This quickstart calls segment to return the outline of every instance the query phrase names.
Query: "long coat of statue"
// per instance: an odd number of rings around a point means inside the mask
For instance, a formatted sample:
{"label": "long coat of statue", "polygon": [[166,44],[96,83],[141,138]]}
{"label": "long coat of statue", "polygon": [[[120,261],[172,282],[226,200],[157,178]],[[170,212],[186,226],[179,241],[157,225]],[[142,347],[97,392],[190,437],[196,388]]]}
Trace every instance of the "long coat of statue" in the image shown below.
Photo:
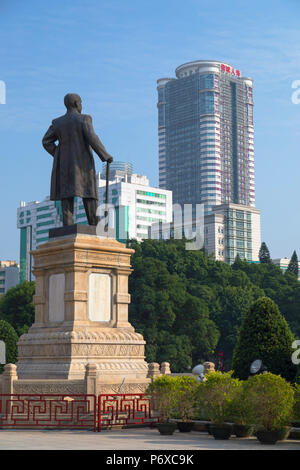
{"label": "long coat of statue", "polygon": [[[102,161],[106,161],[111,157],[94,131],[91,116],[82,114],[75,111],[68,111],[65,115],[53,120],[51,125],[45,135],[42,142],[44,147],[54,158],[51,180],[51,185],[50,200],[59,200],[76,196],[84,198],[89,198],[98,199],[96,180],[95,166],[92,149],[98,154]],[[58,141],[58,146],[54,143]]]}

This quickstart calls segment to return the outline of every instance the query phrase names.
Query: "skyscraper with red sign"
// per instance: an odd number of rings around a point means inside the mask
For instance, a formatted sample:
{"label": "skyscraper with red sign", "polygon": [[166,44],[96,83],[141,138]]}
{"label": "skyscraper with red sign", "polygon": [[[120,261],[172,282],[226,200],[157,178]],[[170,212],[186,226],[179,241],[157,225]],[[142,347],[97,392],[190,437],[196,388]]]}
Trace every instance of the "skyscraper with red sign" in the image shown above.
{"label": "skyscraper with red sign", "polygon": [[158,80],[158,125],[159,147],[159,186],[173,191],[173,203],[204,203],[205,213],[210,214],[214,206],[226,203],[231,203],[254,207],[255,203],[254,168],[252,79],[242,75],[239,69],[222,62],[200,60],[183,64],[176,69],[176,78],[163,78]]}

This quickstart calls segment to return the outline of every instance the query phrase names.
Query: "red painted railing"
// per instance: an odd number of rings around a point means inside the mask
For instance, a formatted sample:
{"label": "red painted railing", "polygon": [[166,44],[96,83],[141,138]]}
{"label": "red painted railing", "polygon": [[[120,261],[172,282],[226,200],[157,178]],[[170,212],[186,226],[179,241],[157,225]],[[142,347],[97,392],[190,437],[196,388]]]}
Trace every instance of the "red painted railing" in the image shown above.
{"label": "red painted railing", "polygon": [[151,408],[151,403],[150,398],[143,394],[102,394],[98,396],[98,431],[100,432],[103,427],[119,426],[142,425],[152,424],[158,422],[159,418],[153,415]]}
{"label": "red painted railing", "polygon": [[46,428],[92,428],[95,432],[97,429],[97,399],[95,395],[87,395],[35,394],[2,394],[0,397],[0,428],[7,427],[11,428],[15,427]]}
{"label": "red painted railing", "polygon": [[102,394],[98,396],[90,394],[72,394],[68,395],[60,394],[0,394],[0,428],[76,428],[94,429],[94,431],[113,426],[152,425],[160,420],[152,411],[150,398],[143,394]]}

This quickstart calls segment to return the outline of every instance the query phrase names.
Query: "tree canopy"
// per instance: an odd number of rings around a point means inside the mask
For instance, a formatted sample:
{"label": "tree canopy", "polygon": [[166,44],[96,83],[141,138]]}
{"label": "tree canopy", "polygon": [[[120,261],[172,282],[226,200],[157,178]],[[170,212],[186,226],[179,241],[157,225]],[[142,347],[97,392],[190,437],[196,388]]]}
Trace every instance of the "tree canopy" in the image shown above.
{"label": "tree canopy", "polygon": [[259,252],[259,257],[260,263],[271,263],[271,259],[269,250],[265,242],[262,242]]}
{"label": "tree canopy", "polygon": [[[130,246],[136,250],[132,258],[133,272],[129,280],[129,284],[132,300],[129,310],[131,323],[144,335],[147,342],[146,353],[148,361],[162,362],[162,360],[170,360],[172,369],[179,372],[204,360],[216,360],[216,351],[223,351],[225,369],[230,370],[232,366],[232,356],[242,322],[251,306],[259,297],[267,296],[274,300],[278,305],[296,337],[300,337],[300,321],[298,313],[300,306],[300,285],[295,277],[287,278],[278,266],[271,263],[250,263],[237,259],[232,266],[215,260],[201,251],[185,251],[185,243],[181,240],[146,240],[142,243],[130,241]],[[185,346],[181,352],[176,352],[177,358],[174,363],[168,347],[175,353],[177,344],[175,338],[180,338]],[[162,343],[167,337],[169,342],[169,347]]]}
{"label": "tree canopy", "polygon": [[35,282],[30,282],[24,281],[23,283],[19,284],[15,287],[9,289],[6,294],[1,297],[0,302],[0,319],[5,320],[11,324],[19,335],[26,333],[29,328],[32,324],[34,320],[34,312],[33,297],[35,290]]}
{"label": "tree canopy", "polygon": [[241,327],[234,353],[232,366],[237,377],[244,380],[248,378],[250,374],[250,366],[253,361],[260,358],[268,371],[281,376],[290,381],[294,379],[296,372],[296,368],[292,362],[291,358],[293,352],[292,345],[294,338],[286,321],[274,301],[267,297],[261,297],[254,302],[245,316]]}
{"label": "tree canopy", "polygon": [[[17,348],[18,336],[13,327],[9,323],[4,320],[0,320],[0,341],[3,341],[5,345],[5,359],[6,363],[15,363],[17,359]],[[0,364],[0,373],[2,373],[4,368],[4,364]]]}
{"label": "tree canopy", "polygon": [[297,251],[294,251],[291,258],[286,272],[293,274],[298,278],[298,270],[299,272],[298,265],[298,258],[296,252]]}

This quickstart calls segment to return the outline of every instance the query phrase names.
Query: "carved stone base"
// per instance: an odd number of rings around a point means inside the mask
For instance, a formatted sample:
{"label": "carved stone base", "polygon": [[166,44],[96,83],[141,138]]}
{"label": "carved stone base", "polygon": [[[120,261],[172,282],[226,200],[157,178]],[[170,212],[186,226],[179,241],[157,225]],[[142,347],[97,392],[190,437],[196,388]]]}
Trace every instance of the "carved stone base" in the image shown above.
{"label": "carved stone base", "polygon": [[150,380],[146,381],[148,382],[136,382],[126,383],[126,380],[125,382],[120,384],[118,383],[114,384],[102,383],[98,383],[97,390],[98,395],[103,394],[137,394],[144,393],[150,382]]}
{"label": "carved stone base", "polygon": [[123,380],[124,376],[135,379],[144,378],[148,375],[148,365],[144,359],[144,348],[145,342],[141,334],[118,328],[93,329],[87,328],[82,330],[59,332],[31,333],[23,335],[19,341],[19,360],[17,366],[17,372],[19,379],[47,379],[51,378],[56,379],[83,380],[85,376],[86,364],[91,363],[95,364],[99,375],[117,383]]}
{"label": "carved stone base", "polygon": [[86,392],[85,381],[75,381],[67,380],[63,381],[55,380],[16,380],[14,382],[13,393],[18,394],[71,394],[85,394]]}

